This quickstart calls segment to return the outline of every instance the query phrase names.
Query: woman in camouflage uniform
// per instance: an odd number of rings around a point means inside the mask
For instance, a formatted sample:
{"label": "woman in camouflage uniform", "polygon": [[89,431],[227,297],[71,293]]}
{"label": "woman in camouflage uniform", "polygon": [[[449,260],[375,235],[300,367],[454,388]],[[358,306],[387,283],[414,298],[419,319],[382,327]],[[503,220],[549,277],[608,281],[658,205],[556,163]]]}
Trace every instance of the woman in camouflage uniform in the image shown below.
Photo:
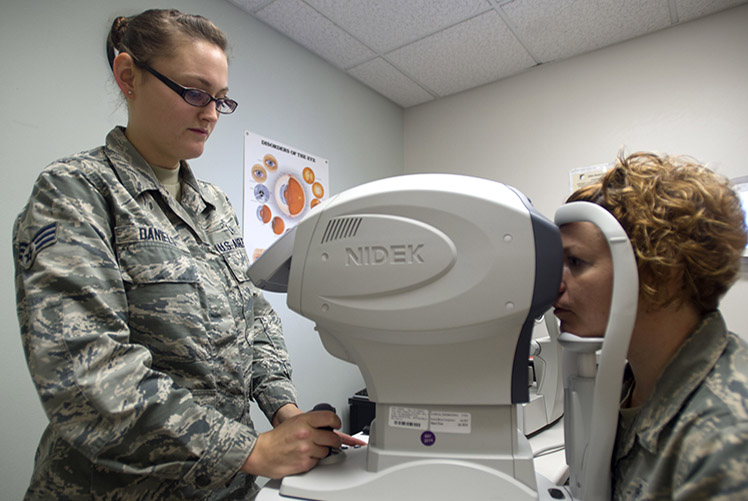
{"label": "woman in camouflage uniform", "polygon": [[[185,159],[199,157],[221,113],[232,113],[238,104],[229,98],[225,35],[207,19],[170,10],[151,10],[132,17],[115,19],[106,45],[115,80],[128,104],[128,125],[111,130],[103,146],[56,161],[42,172],[14,228],[18,315],[30,372],[50,421],[38,447],[27,499],[239,499],[254,495],[256,474],[275,478],[308,470],[333,447],[341,445],[340,435],[320,428],[341,426],[334,412],[301,413],[298,406],[279,318],[247,276],[248,261],[238,221],[226,195],[214,185],[196,179]],[[249,401],[254,399],[276,428],[258,436],[250,419]]]}
{"label": "woman in camouflage uniform", "polygon": [[[720,299],[737,278],[747,237],[741,203],[727,181],[689,158],[640,153],[620,159],[599,183],[578,190],[567,201],[588,201],[601,205],[615,216],[629,236],[636,256],[640,284],[638,312],[630,344],[612,467],[614,499],[748,499],[748,344],[727,329],[717,306]],[[562,330],[584,336],[599,336],[605,330],[611,300],[612,266],[610,252],[602,234],[590,223],[572,223],[561,227],[565,264],[560,293],[555,308]]]}

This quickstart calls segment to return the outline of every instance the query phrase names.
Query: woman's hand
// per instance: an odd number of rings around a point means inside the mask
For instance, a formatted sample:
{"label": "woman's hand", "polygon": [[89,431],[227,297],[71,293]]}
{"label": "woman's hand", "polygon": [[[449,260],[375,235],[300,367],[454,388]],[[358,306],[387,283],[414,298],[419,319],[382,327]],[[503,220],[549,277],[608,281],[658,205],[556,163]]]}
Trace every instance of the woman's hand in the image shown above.
{"label": "woman's hand", "polygon": [[259,435],[252,451],[242,467],[243,472],[273,478],[278,478],[307,471],[316,465],[320,460],[328,455],[330,448],[338,448],[344,443],[355,445],[361,442],[347,435],[323,428],[337,429],[341,427],[341,422],[337,415],[329,411],[316,411],[304,413],[289,404],[280,409],[274,417],[273,422],[278,423],[274,429]]}

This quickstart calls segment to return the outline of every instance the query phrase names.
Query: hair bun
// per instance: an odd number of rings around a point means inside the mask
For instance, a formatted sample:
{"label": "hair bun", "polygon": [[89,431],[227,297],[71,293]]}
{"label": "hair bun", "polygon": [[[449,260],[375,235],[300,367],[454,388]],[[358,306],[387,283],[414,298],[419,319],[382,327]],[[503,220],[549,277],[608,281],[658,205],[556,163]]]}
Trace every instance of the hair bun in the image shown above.
{"label": "hair bun", "polygon": [[113,61],[117,53],[121,52],[120,45],[129,24],[130,18],[123,16],[118,16],[113,22],[106,43],[106,53],[110,68],[113,68]]}

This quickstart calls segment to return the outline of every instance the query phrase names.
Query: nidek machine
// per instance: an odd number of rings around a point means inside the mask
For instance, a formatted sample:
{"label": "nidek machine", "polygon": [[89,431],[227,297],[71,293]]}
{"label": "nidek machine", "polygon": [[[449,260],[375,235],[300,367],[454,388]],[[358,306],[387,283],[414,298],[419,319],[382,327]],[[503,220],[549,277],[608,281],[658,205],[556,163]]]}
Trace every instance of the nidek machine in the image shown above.
{"label": "nidek machine", "polygon": [[[368,447],[347,450],[331,464],[321,464],[304,474],[284,478],[278,496],[314,500],[601,499],[609,495],[608,467],[617,417],[617,397],[633,316],[624,314],[615,362],[610,361],[609,387],[603,391],[599,386],[608,341],[552,333],[542,346],[532,340],[536,322],[554,302],[560,285],[563,258],[558,226],[538,213],[520,192],[502,183],[449,174],[419,174],[378,180],[346,191],[323,202],[265,252],[250,269],[251,279],[262,289],[286,293],[289,308],[314,321],[323,345],[330,354],[359,366],[371,400],[376,403],[376,418],[372,424]],[[523,408],[531,405],[527,359],[531,353],[554,347],[557,340],[564,345],[565,427],[570,484],[558,487],[535,472],[532,452],[523,430],[535,426],[526,422]],[[592,219],[623,248],[625,266],[631,266],[633,256],[627,238],[612,216],[593,204],[568,204],[557,223]],[[614,243],[614,302],[636,307],[636,285],[621,292]],[[555,389],[537,407],[553,420],[559,392]],[[600,373],[596,374],[595,353],[603,345]],[[614,397],[605,402],[597,395],[606,391]],[[605,425],[597,426],[595,419],[606,419]]]}

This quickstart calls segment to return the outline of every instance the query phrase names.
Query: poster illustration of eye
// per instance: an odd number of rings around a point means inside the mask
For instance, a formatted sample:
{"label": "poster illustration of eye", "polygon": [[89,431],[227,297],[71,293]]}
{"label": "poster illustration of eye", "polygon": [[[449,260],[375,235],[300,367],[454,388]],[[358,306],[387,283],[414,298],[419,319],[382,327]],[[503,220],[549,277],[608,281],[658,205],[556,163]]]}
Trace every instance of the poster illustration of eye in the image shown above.
{"label": "poster illustration of eye", "polygon": [[328,160],[299,150],[268,138],[245,131],[244,156],[243,231],[248,254],[253,262],[280,236],[290,229],[314,207],[327,197],[329,189]]}

